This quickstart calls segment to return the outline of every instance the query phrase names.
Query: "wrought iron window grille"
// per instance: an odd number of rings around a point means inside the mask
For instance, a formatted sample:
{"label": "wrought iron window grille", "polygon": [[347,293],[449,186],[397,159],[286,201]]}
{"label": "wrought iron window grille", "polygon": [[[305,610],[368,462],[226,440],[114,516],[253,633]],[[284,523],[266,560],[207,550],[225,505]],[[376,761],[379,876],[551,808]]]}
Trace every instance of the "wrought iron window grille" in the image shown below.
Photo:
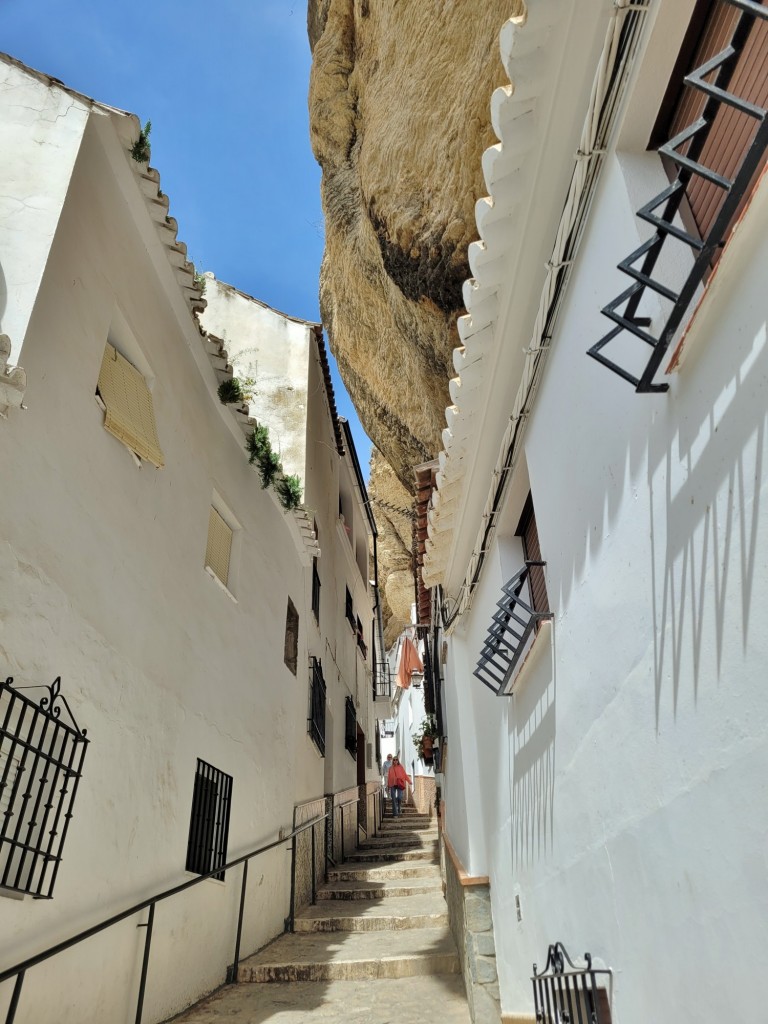
{"label": "wrought iron window grille", "polygon": [[[226,865],[226,858],[233,778],[198,758],[195,776],[186,863],[186,870],[200,874],[206,874]],[[212,877],[224,881],[225,874],[223,870]]]}
{"label": "wrought iron window grille", "polygon": [[[0,887],[44,899],[52,897],[89,740],[84,729],[80,729],[61,690],[61,676],[49,686],[15,687],[11,676],[0,685]],[[47,693],[37,703],[19,691],[43,688]]]}
{"label": "wrought iron window grille", "polygon": [[356,633],[356,623],[352,596],[348,588],[345,588],[345,617],[352,631]]}
{"label": "wrought iron window grille", "polygon": [[[589,355],[634,386],[637,393],[658,393],[667,391],[669,386],[666,382],[654,383],[654,378],[696,292],[718,249],[722,247],[748,187],[768,147],[768,111],[728,91],[737,62],[756,19],[768,20],[768,7],[754,0],[722,0],[726,4],[740,11],[728,46],[685,77],[684,83],[707,96],[701,116],[659,148],[659,153],[669,158],[679,169],[676,180],[640,209],[637,215],[655,228],[654,234],[617,265],[619,269],[634,282],[601,311],[616,325],[588,351]],[[755,134],[733,178],[728,178],[703,164],[700,158],[716,115],[724,103],[755,121]],[[699,238],[684,229],[676,220],[690,183],[698,178],[710,182],[723,190],[724,200],[705,238]],[[669,238],[685,243],[694,253],[694,263],[678,293],[653,276],[659,257]],[[605,354],[605,348],[626,332],[650,347],[651,353],[638,377],[626,366]],[[656,336],[650,331],[651,319],[639,314],[639,307],[648,290],[672,305]]]}
{"label": "wrought iron window grille", "polygon": [[345,748],[354,759],[357,755],[357,723],[355,706],[352,697],[347,696],[345,700]]}
{"label": "wrought iron window grille", "polygon": [[[532,567],[545,567],[547,562],[530,560],[502,587],[502,597],[497,603],[497,611],[494,615],[473,674],[498,696],[508,695],[507,685],[526,647],[528,640],[541,621],[553,618],[553,613],[548,610],[534,610],[532,598],[528,597],[526,584]],[[526,591],[526,599],[521,595]]]}
{"label": "wrought iron window grille", "polygon": [[319,623],[320,605],[320,599],[321,583],[317,564],[318,560],[314,557],[313,561],[312,580],[312,592],[311,603],[312,611],[316,621]]}
{"label": "wrought iron window grille", "polygon": [[325,730],[326,708],[326,686],[322,671],[321,660],[312,656],[310,667],[310,703],[308,723],[308,733],[322,756],[325,756]]}
{"label": "wrought iron window grille", "polygon": [[611,970],[592,967],[592,956],[588,953],[584,953],[584,966],[579,966],[573,962],[562,944],[558,942],[549,946],[546,964],[540,973],[534,963],[532,979],[534,994],[535,1013],[537,1024],[610,1024],[611,1017],[608,988],[598,984],[598,977],[607,979],[609,985],[612,974]]}
{"label": "wrought iron window grille", "polygon": [[362,624],[358,616],[357,618],[355,628],[357,646],[365,659],[367,659],[367,645],[365,644]]}

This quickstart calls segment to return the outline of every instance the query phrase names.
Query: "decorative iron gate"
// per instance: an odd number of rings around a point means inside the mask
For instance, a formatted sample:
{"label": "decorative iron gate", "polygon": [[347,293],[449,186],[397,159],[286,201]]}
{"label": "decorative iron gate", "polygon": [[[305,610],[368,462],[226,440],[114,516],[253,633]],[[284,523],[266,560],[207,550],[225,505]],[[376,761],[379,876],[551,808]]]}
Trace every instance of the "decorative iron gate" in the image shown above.
{"label": "decorative iron gate", "polygon": [[[13,688],[13,677],[0,684],[0,887],[42,898],[51,898],[58,871],[87,747],[86,731],[79,729],[65,698],[60,694],[61,678],[57,677],[52,686]],[[20,689],[44,689],[48,693],[37,703],[21,693]],[[60,719],[64,708],[71,724]]]}
{"label": "decorative iron gate", "polygon": [[610,1024],[611,1018],[607,986],[598,984],[597,975],[611,976],[610,969],[597,969],[592,967],[592,959],[589,953],[584,954],[584,966],[576,966],[560,942],[549,946],[547,960],[543,971],[538,972],[534,963],[532,980],[537,1024]]}

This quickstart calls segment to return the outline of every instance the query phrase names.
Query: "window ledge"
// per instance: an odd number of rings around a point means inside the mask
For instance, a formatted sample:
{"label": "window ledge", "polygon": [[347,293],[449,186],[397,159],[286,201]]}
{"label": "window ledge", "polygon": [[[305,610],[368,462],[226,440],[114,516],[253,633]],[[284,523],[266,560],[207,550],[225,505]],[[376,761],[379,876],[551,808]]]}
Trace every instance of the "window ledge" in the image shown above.
{"label": "window ledge", "polygon": [[[206,882],[211,882],[220,887],[226,887],[227,883],[226,878],[222,879],[218,879],[214,877],[203,880]],[[190,878],[201,878],[199,873],[190,871],[185,869],[185,874]]]}
{"label": "window ledge", "polygon": [[551,646],[553,623],[553,618],[541,620],[539,627],[523,660],[505,691],[505,695],[512,695],[526,680],[540,660],[543,651]]}
{"label": "window ledge", "polygon": [[204,566],[206,573],[230,599],[234,604],[238,604],[238,600],[221,580],[220,580],[209,566]]}

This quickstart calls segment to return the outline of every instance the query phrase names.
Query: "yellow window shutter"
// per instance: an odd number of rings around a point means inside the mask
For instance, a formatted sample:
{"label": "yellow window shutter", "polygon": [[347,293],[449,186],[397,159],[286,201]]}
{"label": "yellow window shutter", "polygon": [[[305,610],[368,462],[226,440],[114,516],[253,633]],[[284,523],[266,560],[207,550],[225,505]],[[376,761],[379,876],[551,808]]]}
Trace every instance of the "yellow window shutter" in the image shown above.
{"label": "yellow window shutter", "polygon": [[221,582],[227,585],[228,581],[232,535],[232,531],[215,508],[211,507],[210,513],[205,565],[210,568]]}
{"label": "yellow window shutter", "polygon": [[165,464],[158,440],[151,393],[142,374],[111,345],[106,344],[97,387],[106,408],[104,427],[138,455],[159,468]]}

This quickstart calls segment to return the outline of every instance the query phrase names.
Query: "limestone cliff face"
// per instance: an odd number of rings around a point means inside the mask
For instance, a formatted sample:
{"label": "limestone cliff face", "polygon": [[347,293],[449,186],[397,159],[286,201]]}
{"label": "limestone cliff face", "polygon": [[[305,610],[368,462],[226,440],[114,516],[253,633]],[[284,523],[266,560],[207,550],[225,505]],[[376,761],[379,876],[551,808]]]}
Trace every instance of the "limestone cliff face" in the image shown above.
{"label": "limestone cliff face", "polygon": [[411,620],[411,607],[415,598],[414,580],[412,564],[412,498],[399,481],[382,455],[374,450],[371,461],[371,470],[368,488],[379,533],[378,546],[378,561],[381,586],[385,645],[390,648],[401,631]]}
{"label": "limestone cliff face", "polygon": [[486,193],[481,174],[481,151],[495,141],[489,117],[490,93],[506,80],[498,55],[498,35],[503,22],[523,8],[520,0],[309,0],[308,25],[314,60],[310,88],[311,143],[323,171],[322,191],[327,239],[320,284],[321,314],[341,373],[366,431],[407,489],[413,489],[413,466],[434,457],[439,449],[452,366],[451,354],[458,341],[455,321],[462,308],[462,283],[469,275],[466,246],[475,238],[474,202]]}

